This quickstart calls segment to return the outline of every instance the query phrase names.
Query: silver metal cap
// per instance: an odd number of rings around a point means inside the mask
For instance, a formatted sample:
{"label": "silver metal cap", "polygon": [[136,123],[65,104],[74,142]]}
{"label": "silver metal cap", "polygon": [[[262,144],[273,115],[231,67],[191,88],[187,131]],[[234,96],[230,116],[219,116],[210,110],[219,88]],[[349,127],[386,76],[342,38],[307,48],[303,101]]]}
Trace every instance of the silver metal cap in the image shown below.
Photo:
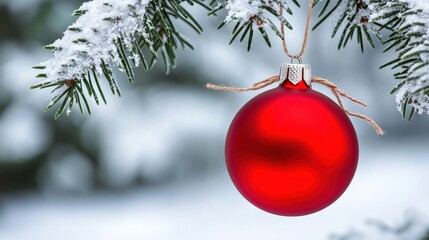
{"label": "silver metal cap", "polygon": [[311,86],[311,67],[310,65],[302,64],[291,64],[285,63],[287,64],[282,64],[280,70],[280,82],[282,82],[286,80],[288,80],[295,85],[302,81],[306,82],[308,86]]}

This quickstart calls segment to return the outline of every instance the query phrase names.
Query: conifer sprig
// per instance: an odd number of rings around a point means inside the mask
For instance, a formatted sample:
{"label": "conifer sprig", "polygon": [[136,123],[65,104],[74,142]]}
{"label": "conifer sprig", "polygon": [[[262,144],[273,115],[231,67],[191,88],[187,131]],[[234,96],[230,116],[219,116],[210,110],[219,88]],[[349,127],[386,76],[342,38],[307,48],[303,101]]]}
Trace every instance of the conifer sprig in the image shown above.
{"label": "conifer sprig", "polygon": [[[96,104],[107,101],[100,82],[106,80],[112,93],[121,97],[119,85],[112,69],[117,68],[125,73],[130,83],[135,81],[134,68],[142,64],[145,70],[150,70],[161,59],[167,72],[176,65],[178,48],[193,48],[192,44],[176,29],[176,24],[179,20],[198,33],[203,31],[201,25],[184,6],[200,5],[208,10],[211,16],[225,9],[229,12],[218,28],[230,23],[234,24],[230,44],[237,40],[246,43],[248,51],[252,47],[255,31],[259,33],[270,48],[272,44],[268,33],[272,31],[281,38],[278,21],[290,29],[294,29],[287,19],[293,15],[292,6],[299,7],[307,2],[295,0],[213,0],[207,4],[199,0],[94,0],[86,3],[73,14],[78,17],[78,21],[67,29],[63,38],[44,48],[54,51],[54,58],[33,68],[41,72],[36,76],[42,79],[41,83],[31,87],[39,89],[49,88],[55,94],[47,106],[47,111],[56,105],[60,105],[55,116],[57,118],[65,111],[70,114],[73,106],[78,105],[81,112],[90,112],[89,98],[93,98]],[[363,53],[366,45],[375,48],[377,42],[385,46],[385,52],[394,51],[398,55],[395,59],[385,64],[380,68],[389,67],[398,71],[393,76],[399,82],[391,93],[396,95],[399,110],[410,120],[415,113],[429,113],[429,7],[421,0],[329,0],[325,1],[315,0],[313,7],[320,4],[319,21],[313,26],[315,30],[333,16],[339,14],[331,36],[339,38],[338,49],[346,47],[354,38]],[[280,13],[280,5],[286,11],[283,17]]]}
{"label": "conifer sprig", "polygon": [[114,66],[125,73],[129,82],[134,84],[135,80],[134,68],[141,64],[146,71],[152,69],[158,60],[162,60],[167,74],[176,64],[178,48],[194,48],[190,41],[176,28],[177,22],[182,22],[199,34],[203,31],[199,23],[183,5],[198,5],[211,10],[203,1],[195,0],[105,0],[101,1],[91,1],[84,4],[72,14],[78,17],[78,21],[67,29],[63,38],[44,48],[53,51],[54,58],[33,68],[41,72],[36,76],[42,80],[39,84],[32,86],[32,89],[52,89],[53,96],[45,110],[47,111],[59,104],[55,117],[60,117],[65,110],[68,116],[72,111],[73,106],[77,105],[82,113],[87,112],[91,115],[90,98],[93,98],[96,104],[107,103],[105,95],[100,82],[106,79],[113,95],[121,96],[119,85],[113,73]]}
{"label": "conifer sprig", "polygon": [[384,52],[393,51],[398,55],[395,59],[381,66],[380,68],[390,67],[395,70],[394,77],[398,82],[397,86],[391,91],[391,94],[396,94],[396,100],[398,105],[398,109],[402,112],[403,118],[411,120],[415,113],[429,113],[429,5],[424,5],[423,1],[405,0],[391,0],[387,1],[379,0],[339,0],[334,3],[326,1],[324,9],[330,7],[333,9],[326,13],[315,27],[316,28],[336,11],[341,5],[345,5],[343,13],[339,19],[333,31],[332,37],[335,37],[340,31],[342,32],[339,38],[338,49],[344,47],[355,37],[363,53],[366,41],[373,49],[375,46],[373,39],[377,39],[381,45],[385,46]]}
{"label": "conifer sprig", "polygon": [[[229,0],[212,0],[210,5],[215,7],[209,14],[210,15],[225,9],[229,12],[227,18],[219,25],[218,29],[222,28],[229,23],[233,23],[232,37],[229,43],[230,44],[237,40],[247,43],[247,51],[250,51],[254,38],[254,32],[257,31],[264,40],[268,47],[272,46],[268,33],[270,31],[274,32],[278,37],[282,38],[279,22],[283,24],[289,29],[293,31],[293,27],[287,19],[287,17],[292,17],[293,15],[292,5],[296,7],[301,7],[301,6],[298,0],[292,0],[288,1],[282,0],[273,0],[267,1],[261,0],[255,1],[237,0],[239,1]],[[280,13],[280,7],[281,5],[285,11],[283,17]],[[315,0],[313,8],[319,1],[320,0]],[[245,11],[239,9],[244,7]]]}

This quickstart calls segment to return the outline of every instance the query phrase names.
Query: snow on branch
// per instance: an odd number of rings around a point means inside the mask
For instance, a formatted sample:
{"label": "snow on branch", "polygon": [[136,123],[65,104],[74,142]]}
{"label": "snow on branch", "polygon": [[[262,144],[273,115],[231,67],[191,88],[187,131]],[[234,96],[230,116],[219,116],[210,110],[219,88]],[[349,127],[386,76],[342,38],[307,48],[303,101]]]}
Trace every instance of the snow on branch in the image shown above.
{"label": "snow on branch", "polygon": [[[57,111],[57,117],[62,114],[67,100],[70,100],[68,112],[69,115],[74,101],[81,105],[81,97],[90,112],[88,103],[84,95],[82,81],[86,87],[90,96],[93,95],[99,104],[94,85],[101,91],[98,80],[100,75],[105,74],[109,81],[113,93],[117,92],[120,96],[120,91],[109,65],[110,64],[126,70],[131,81],[133,77],[129,64],[129,59],[137,66],[141,60],[135,49],[136,40],[136,34],[148,38],[145,26],[146,18],[146,9],[150,0],[125,0],[121,1],[109,0],[94,0],[83,4],[73,15],[80,16],[76,22],[68,28],[63,37],[44,48],[52,50],[54,54],[53,58],[35,67],[44,71],[37,76],[45,79],[33,88],[40,88],[55,87],[53,92],[58,93],[50,100],[47,110],[57,103],[60,99],[65,98],[61,108]],[[105,97],[100,91],[100,95],[105,103]],[[131,52],[129,57],[125,51]],[[92,83],[93,78],[96,83]]]}
{"label": "snow on branch", "polygon": [[[185,8],[181,7],[181,2],[196,3],[207,8],[200,0],[174,0],[170,1],[138,0],[93,0],[83,4],[73,15],[80,17],[67,29],[63,37],[45,48],[53,51],[53,58],[33,68],[43,71],[36,77],[43,78],[42,82],[31,88],[55,88],[52,92],[57,94],[50,101],[46,109],[51,109],[58,101],[63,100],[61,105],[56,114],[56,118],[60,116],[68,105],[67,114],[69,115],[74,104],[78,104],[82,114],[84,106],[90,114],[90,107],[86,96],[93,97],[98,105],[101,100],[106,103],[106,99],[101,88],[99,81],[100,77],[104,75],[110,86],[112,93],[121,95],[119,88],[113,73],[112,67],[116,67],[127,75],[129,82],[135,82],[133,68],[142,64],[146,71],[154,66],[160,52],[168,73],[169,65],[175,65],[176,49],[180,46],[193,48],[191,44],[181,33],[176,30],[174,23],[170,18],[171,16],[185,23],[199,33],[203,31],[201,27]],[[150,55],[151,61],[146,61],[145,55]]]}
{"label": "snow on branch", "polygon": [[[132,52],[132,42],[136,42],[135,32],[139,35],[147,36],[144,23],[146,10],[149,0],[125,0],[119,1],[111,0],[85,2],[77,12],[83,14],[74,24],[69,27],[62,38],[56,41],[46,48],[52,48],[54,52],[54,57],[48,61],[40,64],[45,67],[46,78],[45,82],[63,81],[71,79],[82,79],[82,73],[90,71],[95,67],[98,73],[102,73],[101,66],[103,62],[108,63],[112,62],[116,66],[122,66],[121,57],[117,48],[119,45],[118,40],[122,39],[126,49]],[[141,60],[135,52],[131,57],[135,60],[136,64]]]}
{"label": "snow on branch", "polygon": [[[145,71],[153,67],[160,55],[168,72],[169,67],[176,64],[176,51],[179,46],[193,48],[191,44],[174,26],[173,18],[183,22],[198,33],[203,32],[201,27],[181,3],[198,4],[211,11],[210,15],[224,9],[229,12],[218,28],[230,23],[235,23],[230,44],[239,38],[241,42],[247,38],[247,50],[251,49],[255,30],[259,32],[270,48],[271,44],[267,31],[274,31],[280,38],[279,21],[291,30],[292,27],[285,17],[292,17],[292,11],[288,4],[292,3],[300,8],[299,0],[211,0],[212,9],[201,0],[92,0],[83,4],[74,14],[79,17],[75,23],[68,28],[63,37],[46,47],[54,52],[53,58],[35,67],[42,72],[37,76],[44,80],[33,88],[53,88],[55,95],[48,104],[47,111],[59,102],[63,102],[55,115],[59,117],[66,108],[69,115],[74,104],[78,104],[82,114],[85,107],[90,114],[87,96],[94,98],[96,103],[106,102],[98,79],[104,74],[113,94],[121,94],[112,70],[113,66],[126,73],[129,81],[134,82],[133,68],[143,64]],[[340,13],[332,36],[340,35],[338,48],[344,48],[354,37],[363,52],[366,41],[374,48],[374,37],[387,47],[385,51],[394,50],[397,54],[397,58],[381,67],[389,66],[398,71],[393,75],[400,82],[392,92],[396,94],[398,107],[405,117],[410,108],[409,119],[416,113],[429,113],[429,5],[426,0],[345,0],[327,1],[315,0],[313,5],[322,4],[318,22],[313,29],[317,28],[336,12]],[[280,13],[280,5],[285,11],[284,17]],[[150,60],[146,61],[148,55]]]}
{"label": "snow on branch", "polygon": [[403,46],[398,49],[399,55],[397,59],[394,68],[398,68],[399,72],[395,74],[396,78],[401,81],[394,90],[399,110],[405,113],[408,105],[411,109],[411,114],[415,111],[420,114],[425,113],[429,113],[429,3],[425,0],[399,0],[389,2],[390,9],[385,8],[378,13],[373,13],[372,18],[376,19],[382,14],[388,14],[395,10],[401,10],[395,16],[402,21],[396,27],[398,30],[398,34],[387,39],[393,45],[398,39],[404,39]]}
{"label": "snow on branch", "polygon": [[[344,47],[355,37],[363,53],[366,41],[372,48],[376,47],[374,37],[387,46],[385,51],[394,50],[399,56],[395,59],[382,67],[390,66],[397,71],[394,76],[401,83],[391,92],[396,94],[398,109],[403,112],[404,119],[407,114],[407,109],[412,108],[408,114],[410,120],[414,113],[429,113],[429,5],[427,0],[353,0],[317,1],[313,4],[323,3],[319,16],[319,22],[315,24],[314,30],[336,12],[340,12],[337,23],[332,34],[333,37],[340,33],[339,49]],[[279,7],[283,6],[290,15],[292,11],[285,1],[237,0],[224,0],[219,2],[218,6],[213,12],[223,9],[228,10],[228,15],[220,27],[231,22],[236,22],[231,43],[241,35],[240,42],[248,37],[248,50],[250,50],[253,36],[253,28],[255,27],[259,30],[269,46],[271,45],[265,30],[271,29],[280,36],[278,29],[270,19],[272,15],[284,23],[288,28],[293,29],[288,22],[279,12]],[[292,2],[299,6],[297,0]],[[345,27],[343,31],[339,31],[341,27]]]}
{"label": "snow on branch", "polygon": [[228,9],[228,14],[225,21],[229,22],[233,20],[237,20],[241,21],[246,20],[246,21],[255,16],[261,15],[262,11],[261,12],[260,8],[262,4],[261,1],[236,0],[232,1],[228,1],[226,7],[227,11]]}
{"label": "snow on branch", "polygon": [[[292,26],[285,17],[280,14],[280,6],[282,6],[289,15],[292,15],[293,13],[287,2],[284,0],[263,1],[259,0],[219,0],[217,6],[211,11],[209,15],[217,12],[223,9],[227,9],[228,13],[225,19],[219,27],[220,28],[229,23],[235,22],[236,24],[232,33],[233,35],[230,44],[236,40],[241,34],[240,41],[243,41],[246,37],[248,46],[247,50],[250,51],[253,39],[254,29],[255,27],[260,33],[269,47],[271,47],[271,43],[267,33],[270,30],[275,32],[277,36],[281,37],[281,35],[278,22],[272,20],[273,18],[278,21],[283,23],[287,27],[292,30]],[[292,2],[299,7],[299,3],[295,0]]]}
{"label": "snow on branch", "polygon": [[[374,36],[386,47],[384,51],[395,51],[397,54],[397,58],[382,66],[381,68],[389,66],[396,71],[394,76],[400,83],[392,90],[392,94],[396,94],[396,99],[399,109],[403,114],[404,119],[408,114],[410,120],[414,113],[429,113],[429,5],[427,0],[337,0],[337,2],[329,12],[323,16],[321,20],[316,26],[318,26],[329,17],[334,10],[340,11],[341,7],[345,5],[343,13],[339,18],[332,34],[333,37],[340,33],[340,38],[338,46],[339,49],[344,47],[355,37],[363,53],[365,42],[368,42],[371,47],[376,48],[372,36]],[[322,11],[327,10],[330,1],[326,1]],[[340,27],[344,27],[341,32]],[[407,112],[410,107],[411,111]]]}

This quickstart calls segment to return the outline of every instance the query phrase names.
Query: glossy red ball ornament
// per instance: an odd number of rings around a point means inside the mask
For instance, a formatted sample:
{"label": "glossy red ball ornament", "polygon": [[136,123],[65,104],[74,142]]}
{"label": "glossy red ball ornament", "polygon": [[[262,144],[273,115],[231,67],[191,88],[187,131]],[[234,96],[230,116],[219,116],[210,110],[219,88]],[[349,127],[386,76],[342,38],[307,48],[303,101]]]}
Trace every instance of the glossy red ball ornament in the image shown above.
{"label": "glossy red ball ornament", "polygon": [[226,164],[232,181],[241,194],[250,202],[261,209],[274,214],[286,216],[301,216],[317,212],[325,208],[337,200],[345,191],[349,185],[357,168],[358,158],[358,141],[353,125],[343,110],[329,98],[318,92],[311,89],[311,71],[308,65],[294,64],[282,65],[281,76],[286,79],[279,87],[260,94],[245,105],[235,117],[229,129],[226,141]]}

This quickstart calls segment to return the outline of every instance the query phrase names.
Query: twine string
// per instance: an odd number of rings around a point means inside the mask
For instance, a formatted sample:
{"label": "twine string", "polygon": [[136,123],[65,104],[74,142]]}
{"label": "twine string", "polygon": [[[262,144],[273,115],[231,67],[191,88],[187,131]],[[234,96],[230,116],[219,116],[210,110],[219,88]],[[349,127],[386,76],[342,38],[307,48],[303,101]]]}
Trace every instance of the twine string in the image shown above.
{"label": "twine string", "polygon": [[[379,135],[384,135],[385,133],[384,131],[374,120],[367,116],[360,114],[352,112],[346,109],[341,98],[344,97],[357,104],[367,107],[368,105],[364,102],[353,97],[349,95],[343,91],[337,86],[331,82],[329,80],[317,77],[312,77],[311,82],[320,84],[328,87],[336,98],[340,107],[341,107],[344,112],[351,116],[359,118],[369,123],[375,130]],[[278,75],[276,75],[254,84],[250,87],[246,88],[240,88],[223,86],[211,84],[207,84],[207,88],[215,90],[235,92],[239,92],[252,91],[259,90],[279,81],[280,79]]]}
{"label": "twine string", "polygon": [[272,77],[271,77],[259,82],[253,84],[252,87],[245,88],[231,87],[224,86],[211,84],[207,84],[206,87],[210,89],[224,91],[234,92],[238,92],[253,91],[261,89],[266,87],[274,83],[279,81],[279,76],[277,75]]}
{"label": "twine string", "polygon": [[351,116],[353,116],[361,119],[369,123],[375,130],[379,135],[385,135],[384,131],[374,120],[367,116],[357,113],[352,112],[346,109],[343,104],[341,97],[342,96],[352,101],[365,107],[369,106],[367,104],[349,95],[341,90],[341,89],[331,82],[329,80],[317,77],[312,77],[311,82],[314,83],[318,83],[327,87],[330,88],[331,91],[336,98],[340,107],[342,108],[344,112]]}
{"label": "twine string", "polygon": [[[290,53],[286,40],[285,35],[285,31],[284,24],[282,23],[280,24],[282,37],[283,47],[284,51],[288,57],[293,58],[291,59],[296,59],[300,60],[303,55],[304,55],[307,44],[309,32],[310,25],[312,16],[313,6],[314,0],[310,0],[308,12],[304,34],[301,50],[298,54],[295,55]],[[283,18],[283,7],[281,3],[280,6],[280,18]]]}
{"label": "twine string", "polygon": [[[329,80],[317,77],[312,77],[311,82],[320,84],[328,87],[336,98],[340,107],[341,107],[346,114],[359,118],[367,122],[372,125],[376,132],[380,135],[384,135],[385,133],[381,127],[371,118],[361,114],[355,113],[350,111],[345,108],[341,98],[342,97],[349,99],[351,101],[361,105],[367,107],[367,104],[351,96],[344,92],[337,86],[331,82]],[[287,44],[285,36],[284,24],[281,22],[281,30],[283,46],[284,51],[286,55],[293,59],[298,59],[301,63],[301,57],[304,55],[307,44],[312,14],[314,0],[310,0],[309,8],[304,35],[301,51],[295,55],[290,53]],[[280,81],[280,77],[277,75],[268,78],[262,81],[254,83],[251,87],[245,88],[230,87],[211,84],[207,84],[207,88],[215,90],[236,92],[253,91],[262,89],[275,83]],[[283,7],[280,3],[280,16],[283,17]]]}

